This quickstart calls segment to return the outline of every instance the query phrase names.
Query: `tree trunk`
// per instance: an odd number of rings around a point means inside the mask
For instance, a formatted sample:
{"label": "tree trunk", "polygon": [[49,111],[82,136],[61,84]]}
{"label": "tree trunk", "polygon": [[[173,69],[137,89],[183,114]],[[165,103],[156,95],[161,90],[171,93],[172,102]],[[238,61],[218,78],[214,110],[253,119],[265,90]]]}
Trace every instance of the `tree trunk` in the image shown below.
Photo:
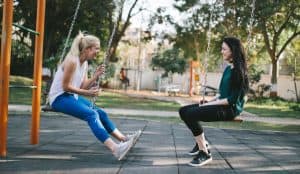
{"label": "tree trunk", "polygon": [[270,97],[275,97],[279,96],[277,94],[277,61],[272,61],[272,66],[271,81],[271,88]]}

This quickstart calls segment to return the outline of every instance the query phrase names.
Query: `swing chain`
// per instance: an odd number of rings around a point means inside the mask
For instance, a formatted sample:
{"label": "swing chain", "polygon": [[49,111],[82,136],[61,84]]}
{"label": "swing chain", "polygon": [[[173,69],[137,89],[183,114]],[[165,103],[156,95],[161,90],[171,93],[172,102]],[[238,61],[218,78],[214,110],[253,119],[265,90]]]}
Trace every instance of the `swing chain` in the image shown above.
{"label": "swing chain", "polygon": [[[106,65],[108,61],[108,58],[110,55],[111,54],[110,51],[113,39],[115,35],[117,28],[117,24],[118,18],[117,16],[117,21],[114,23],[113,30],[110,36],[108,43],[107,50],[105,51],[104,60],[103,64]],[[100,83],[100,81],[104,79],[105,75],[105,73],[101,75],[101,77],[96,80],[96,86],[99,87]],[[96,100],[96,97],[93,97],[92,100],[92,108],[94,108]],[[120,13],[121,15],[122,9],[123,8],[119,8],[118,13],[118,17],[119,15]]]}
{"label": "swing chain", "polygon": [[246,52],[248,53],[252,45],[251,44],[252,31],[254,22],[254,16],[255,6],[256,0],[252,0],[251,9],[251,14],[248,27],[248,31],[247,44]]}
{"label": "swing chain", "polygon": [[67,38],[65,42],[64,46],[60,59],[59,64],[61,64],[64,58],[64,57],[68,43],[73,29],[73,27],[76,21],[77,15],[78,17],[78,12],[80,8],[81,2],[81,0],[78,0],[77,6],[74,14],[73,19],[70,26],[68,33]]}
{"label": "swing chain", "polygon": [[210,12],[209,21],[208,26],[209,26],[207,34],[207,47],[204,59],[204,79],[203,84],[204,90],[202,96],[202,100],[205,101],[206,86],[205,88],[205,86],[207,82],[207,72],[208,64],[207,60],[209,57],[210,50],[211,38],[212,22],[213,14],[214,14],[213,10],[215,6],[216,1],[211,5],[209,10]]}

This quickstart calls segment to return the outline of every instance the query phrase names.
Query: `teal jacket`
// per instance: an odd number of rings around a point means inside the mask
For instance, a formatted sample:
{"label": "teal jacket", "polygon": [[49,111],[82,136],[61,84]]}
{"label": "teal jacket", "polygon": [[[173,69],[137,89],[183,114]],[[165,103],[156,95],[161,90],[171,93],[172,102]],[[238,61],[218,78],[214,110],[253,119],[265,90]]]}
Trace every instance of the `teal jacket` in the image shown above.
{"label": "teal jacket", "polygon": [[235,116],[239,115],[243,110],[244,105],[245,101],[245,95],[242,89],[234,89],[231,87],[230,80],[232,72],[231,66],[227,66],[224,71],[223,74],[220,84],[219,88],[219,92],[220,94],[219,99],[223,99],[227,98],[229,105],[231,105],[233,107],[235,114]]}

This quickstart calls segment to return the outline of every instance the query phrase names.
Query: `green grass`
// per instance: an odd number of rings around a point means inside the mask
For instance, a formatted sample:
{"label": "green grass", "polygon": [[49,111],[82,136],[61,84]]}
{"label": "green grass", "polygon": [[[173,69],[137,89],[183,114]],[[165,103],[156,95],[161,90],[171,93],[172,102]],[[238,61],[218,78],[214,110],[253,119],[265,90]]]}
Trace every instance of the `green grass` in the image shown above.
{"label": "green grass", "polygon": [[300,109],[300,103],[292,102],[277,98],[277,99],[262,98],[254,101],[248,101],[246,105],[245,104],[245,109],[246,111],[251,113],[256,114],[259,116],[266,117],[271,117],[290,118],[295,118],[300,119],[300,112],[299,107]]}
{"label": "green grass", "polygon": [[18,76],[10,76],[10,85],[13,86],[19,86],[17,87],[10,87],[9,90],[9,103],[12,104],[18,104],[31,105],[32,103],[32,88],[24,87],[19,87],[22,86],[30,86],[33,84],[33,80],[30,78]]}
{"label": "green grass", "polygon": [[[125,95],[121,95],[121,94],[102,91],[96,102],[97,105],[105,108],[121,108],[130,109],[153,110],[177,111],[180,106],[178,103],[172,102],[167,102],[147,99],[137,98],[132,98]],[[32,89],[28,88],[10,88],[9,101],[10,104],[24,104],[31,105],[32,97]],[[29,78],[22,77],[16,76],[11,76],[10,79],[10,85],[25,85],[27,86],[32,85],[32,80]]]}
{"label": "green grass", "polygon": [[[9,92],[9,103],[14,104],[24,104],[31,105],[32,95],[32,89],[30,88],[20,88],[10,87]],[[32,85],[32,79],[24,77],[18,76],[10,76],[10,85],[24,86],[28,86]]]}
{"label": "green grass", "polygon": [[96,105],[103,107],[112,108],[122,108],[129,109],[150,110],[155,110],[174,111],[178,111],[178,110],[180,106],[178,103],[174,102],[169,102],[153,100],[149,99],[139,98],[134,98],[124,95],[116,93],[108,92],[103,91],[99,97],[96,102]]}

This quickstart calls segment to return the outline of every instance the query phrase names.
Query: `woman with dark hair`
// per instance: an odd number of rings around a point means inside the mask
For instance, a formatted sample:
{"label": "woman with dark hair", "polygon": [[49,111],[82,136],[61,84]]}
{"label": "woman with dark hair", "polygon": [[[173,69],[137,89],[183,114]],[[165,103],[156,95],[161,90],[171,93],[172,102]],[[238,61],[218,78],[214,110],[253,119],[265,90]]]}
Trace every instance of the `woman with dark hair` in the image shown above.
{"label": "woman with dark hair", "polygon": [[244,97],[247,92],[249,88],[249,84],[247,72],[247,68],[245,52],[240,40],[234,37],[227,37],[223,39],[222,47],[221,51],[223,58],[228,64],[223,73],[219,88],[219,95],[210,101],[206,103],[200,104],[194,104],[182,107],[179,111],[180,116],[190,130],[193,134],[196,142],[196,144],[192,151],[189,152],[189,154],[194,156],[193,160],[188,165],[195,166],[201,166],[213,160],[208,149],[208,145],[204,135],[203,128],[199,122],[202,121],[206,122],[221,121],[228,121],[232,120],[242,112],[245,101]]}

